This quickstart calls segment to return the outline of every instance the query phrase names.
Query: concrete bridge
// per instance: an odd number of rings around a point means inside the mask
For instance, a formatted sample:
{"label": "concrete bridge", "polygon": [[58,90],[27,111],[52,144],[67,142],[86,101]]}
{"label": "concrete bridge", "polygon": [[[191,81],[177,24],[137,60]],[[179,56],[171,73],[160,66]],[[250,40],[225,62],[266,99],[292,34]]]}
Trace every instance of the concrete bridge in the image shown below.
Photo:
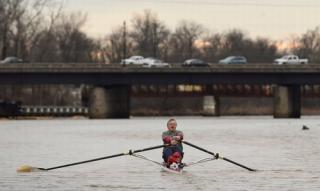
{"label": "concrete bridge", "polygon": [[[89,108],[89,115],[93,118],[125,118],[129,117],[129,99],[131,86],[136,85],[203,85],[209,88],[216,84],[229,85],[273,85],[274,109],[274,117],[280,117],[300,118],[300,114],[301,90],[300,86],[305,85],[316,85],[320,84],[320,65],[287,65],[283,66],[268,64],[225,65],[211,64],[209,67],[187,68],[180,67],[179,65],[168,68],[153,68],[131,67],[125,67],[118,65],[84,64],[80,63],[73,64],[52,63],[28,63],[24,64],[12,64],[0,65],[0,84],[84,84],[95,85],[90,95]],[[215,105],[219,105],[217,97],[212,89],[205,97],[205,101],[208,106],[208,112],[213,114],[217,113]]]}

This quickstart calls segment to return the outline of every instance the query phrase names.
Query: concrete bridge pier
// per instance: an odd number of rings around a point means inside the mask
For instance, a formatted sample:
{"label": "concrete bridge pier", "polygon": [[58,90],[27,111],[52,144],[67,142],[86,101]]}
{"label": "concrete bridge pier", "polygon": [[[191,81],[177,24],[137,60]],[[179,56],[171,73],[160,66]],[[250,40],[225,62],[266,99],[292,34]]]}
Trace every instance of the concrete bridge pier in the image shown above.
{"label": "concrete bridge pier", "polygon": [[220,100],[218,96],[204,96],[203,99],[203,111],[202,115],[207,116],[220,116]]}
{"label": "concrete bridge pier", "polygon": [[300,86],[298,85],[279,85],[275,87],[274,94],[274,118],[300,118],[301,114],[301,99]]}
{"label": "concrete bridge pier", "polygon": [[95,119],[118,118],[129,118],[130,112],[129,86],[96,86],[91,90],[89,100],[89,117]]}

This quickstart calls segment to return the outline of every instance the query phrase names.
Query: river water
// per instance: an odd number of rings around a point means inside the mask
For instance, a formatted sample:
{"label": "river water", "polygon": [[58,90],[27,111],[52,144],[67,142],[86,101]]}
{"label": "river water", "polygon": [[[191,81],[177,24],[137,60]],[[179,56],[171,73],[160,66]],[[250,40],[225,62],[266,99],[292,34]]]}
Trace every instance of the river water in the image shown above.
{"label": "river water", "polygon": [[[161,134],[166,128],[167,118],[134,118],[126,120],[97,120],[73,119],[0,121],[0,166],[2,171],[0,175],[0,190],[32,191],[37,190],[51,191],[56,190],[70,191],[89,190],[99,191],[136,190],[235,190],[269,190],[285,191],[320,190],[320,117],[316,116],[299,119],[274,119],[270,117],[242,117],[200,118],[178,117],[178,128],[184,132],[185,140],[222,155],[232,160],[258,170],[257,172],[251,172],[222,160],[216,160],[188,167],[182,174],[177,175],[161,171],[160,167],[153,163],[130,156],[125,156],[68,167],[45,172],[17,173],[15,169],[25,164],[33,166],[47,168],[124,152],[130,149],[140,149],[161,144]],[[192,162],[209,156],[207,154],[186,145],[184,145],[185,154],[184,163]],[[161,162],[161,149],[140,153],[153,160]],[[311,129],[306,131],[301,130],[303,125],[307,125]]]}

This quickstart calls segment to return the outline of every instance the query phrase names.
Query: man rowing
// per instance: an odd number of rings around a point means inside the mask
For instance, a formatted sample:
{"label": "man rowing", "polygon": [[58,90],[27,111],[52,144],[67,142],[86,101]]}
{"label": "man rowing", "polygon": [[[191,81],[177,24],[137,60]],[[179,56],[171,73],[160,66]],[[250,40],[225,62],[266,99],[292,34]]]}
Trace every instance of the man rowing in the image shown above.
{"label": "man rowing", "polygon": [[169,144],[169,146],[165,147],[164,147],[162,156],[165,163],[169,166],[173,163],[180,164],[183,157],[183,147],[181,141],[182,139],[183,141],[183,132],[178,130],[176,130],[177,124],[176,120],[172,118],[168,120],[167,124],[167,128],[168,130],[162,133],[162,139],[164,143],[165,144]]}

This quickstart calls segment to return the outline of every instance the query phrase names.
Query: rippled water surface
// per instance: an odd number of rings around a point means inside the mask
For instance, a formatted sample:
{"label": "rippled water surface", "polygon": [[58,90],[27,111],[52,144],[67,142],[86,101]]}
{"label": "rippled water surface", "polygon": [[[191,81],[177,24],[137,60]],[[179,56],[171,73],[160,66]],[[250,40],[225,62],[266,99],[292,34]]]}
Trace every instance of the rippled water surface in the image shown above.
{"label": "rippled water surface", "polygon": [[[161,133],[166,129],[165,125],[167,118],[135,118],[128,120],[70,120],[72,119],[0,121],[0,166],[2,171],[0,175],[0,190],[43,190],[47,191],[58,190],[68,190],[72,191],[87,190],[115,191],[120,190],[260,190],[320,190],[320,117],[305,117],[301,119],[273,119],[269,117],[232,118],[194,118],[183,117],[177,118],[178,128],[184,132],[186,140],[214,152],[218,152],[222,155],[237,162],[258,170],[258,172],[251,172],[222,160],[217,160],[185,168],[183,173],[179,175],[161,171],[160,167],[153,163],[130,156],[126,156],[68,167],[45,172],[17,173],[15,169],[25,164],[33,166],[47,168],[124,152],[130,149],[138,149],[161,144]],[[208,155],[185,145],[185,155],[184,162],[189,162],[208,157]],[[152,160],[161,161],[161,149],[141,153]],[[311,129],[306,131],[301,130],[302,125],[306,125]]]}

